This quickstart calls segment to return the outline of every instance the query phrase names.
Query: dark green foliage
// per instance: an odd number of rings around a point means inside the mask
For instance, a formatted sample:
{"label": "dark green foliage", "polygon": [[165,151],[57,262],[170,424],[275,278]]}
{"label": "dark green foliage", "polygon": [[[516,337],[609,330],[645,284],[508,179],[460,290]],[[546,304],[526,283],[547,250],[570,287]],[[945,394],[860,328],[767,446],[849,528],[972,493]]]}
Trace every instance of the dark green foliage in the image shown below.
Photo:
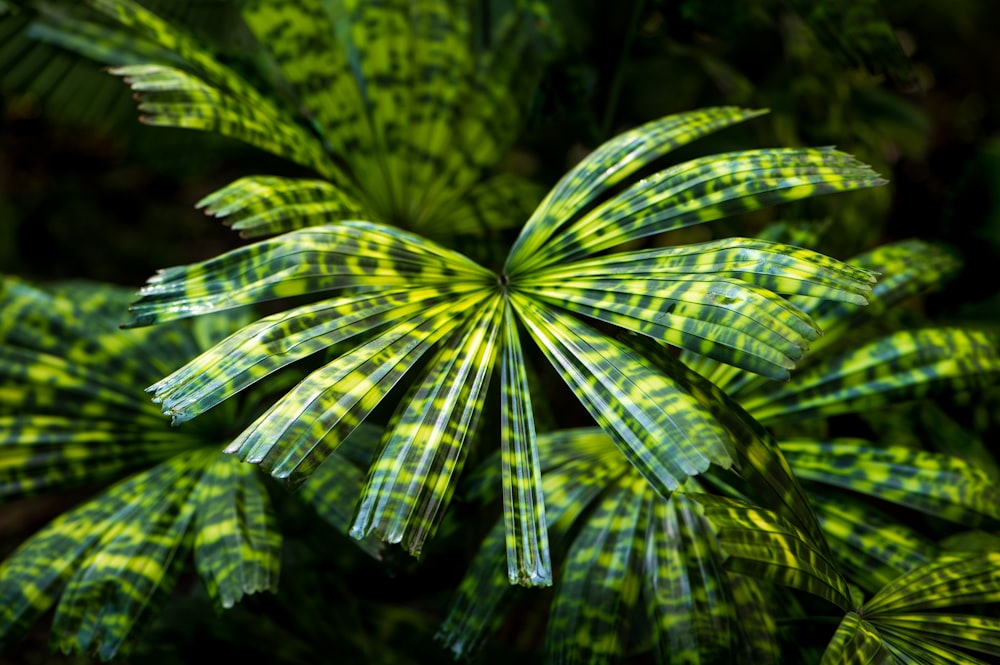
{"label": "dark green foliage", "polygon": [[[38,287],[7,277],[0,300],[0,499],[11,505],[72,489],[45,526],[11,549],[0,570],[0,645],[9,649],[51,610],[51,643],[60,651],[152,663],[191,661],[216,650],[271,662],[429,662],[476,653],[487,662],[970,662],[1000,654],[997,463],[989,445],[989,402],[1000,367],[997,339],[988,327],[925,316],[926,295],[959,270],[957,256],[928,241],[891,242],[881,219],[893,196],[879,172],[928,149],[929,130],[915,106],[879,83],[908,89],[927,74],[911,64],[877,1],[633,2],[619,6],[527,0],[266,0],[169,3],[156,0],[0,3],[2,84],[85,120],[112,100],[82,77],[83,57],[111,68],[104,82],[130,86],[145,125],[241,142],[252,157],[188,194],[189,201],[253,241],[228,252],[206,244],[185,264],[160,269],[132,299],[121,289],[86,282]],[[589,39],[619,60],[580,66],[579,107],[551,122],[554,72],[585,56]]]}

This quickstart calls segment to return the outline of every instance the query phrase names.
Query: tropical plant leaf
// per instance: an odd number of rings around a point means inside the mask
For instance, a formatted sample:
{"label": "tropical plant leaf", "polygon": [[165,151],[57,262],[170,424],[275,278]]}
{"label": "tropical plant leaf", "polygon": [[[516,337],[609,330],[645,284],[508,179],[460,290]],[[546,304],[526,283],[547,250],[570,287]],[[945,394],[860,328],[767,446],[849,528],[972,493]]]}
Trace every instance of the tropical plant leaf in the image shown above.
{"label": "tropical plant leaf", "polygon": [[[313,508],[321,518],[342,533],[349,533],[358,499],[364,486],[367,468],[380,443],[382,432],[380,428],[361,425],[345,442],[342,447],[330,455],[299,488],[298,496]],[[382,542],[370,537],[355,541],[357,545],[371,557],[381,560],[383,551]]]}
{"label": "tropical plant leaf", "polygon": [[[74,486],[112,484],[31,536],[0,567],[0,644],[9,645],[46,611],[54,608],[53,644],[64,651],[94,652],[106,660],[127,651],[137,630],[156,614],[188,563],[190,554],[211,600],[219,607],[230,607],[245,595],[277,589],[281,536],[260,471],[220,452],[225,440],[219,434],[244,418],[235,400],[199,426],[184,430],[165,427],[161,417],[142,394],[143,384],[245,322],[243,315],[212,317],[140,331],[119,331],[116,320],[129,295],[125,289],[67,283],[51,293],[10,279],[0,282],[0,299],[5,313],[0,338],[0,502]],[[312,495],[325,498],[347,492],[356,501],[361,483],[342,474],[330,474],[315,481],[344,483],[344,487],[315,487]]]}
{"label": "tropical plant leaf", "polygon": [[504,489],[503,505],[508,567],[508,578],[511,583],[529,586],[546,586],[551,584],[552,576],[541,471],[531,399],[524,357],[513,309],[508,307],[504,311],[502,328],[501,397],[501,429],[503,436],[501,443],[502,485]]}
{"label": "tropical plant leaf", "polygon": [[581,528],[568,555],[547,626],[546,649],[551,663],[600,662],[614,657],[622,650],[628,620],[639,599],[641,579],[636,573],[634,561],[645,544],[645,530],[640,528],[646,494],[640,489],[646,481],[634,475],[629,482],[618,484],[607,491]]}
{"label": "tropical plant leaf", "polygon": [[[568,543],[562,542],[580,517],[608,486],[614,486],[629,469],[628,463],[599,429],[559,431],[538,435],[539,457],[545,464],[542,473],[547,526],[554,535],[560,536],[560,551],[564,551]],[[493,529],[488,533],[455,594],[449,611],[438,633],[438,639],[457,656],[469,655],[478,649],[486,637],[498,628],[503,618],[501,611],[510,603],[513,590],[503,564],[507,538],[504,520],[498,520]],[[487,479],[496,480],[498,465],[490,464],[479,471]]]}
{"label": "tropical plant leaf", "polygon": [[820,547],[804,532],[774,513],[738,500],[699,494],[692,497],[703,507],[705,517],[715,526],[719,545],[726,558],[726,565],[728,570],[807,591],[827,600],[845,610],[852,608],[851,593],[846,581],[824,551],[826,546]]}
{"label": "tropical plant leaf", "polygon": [[[773,621],[753,580],[730,577],[722,568],[724,553],[719,550],[712,527],[691,497],[676,493],[664,499],[638,475],[600,429],[560,430],[539,435],[539,455],[544,464],[542,479],[545,490],[547,516],[556,564],[556,595],[546,637],[546,649],[552,659],[576,662],[605,662],[620,655],[631,644],[629,627],[640,618],[635,613],[644,611],[649,622],[654,651],[667,660],[680,657],[690,662],[711,662],[721,654],[741,654],[751,663],[755,655],[776,654],[773,636],[764,634]],[[438,637],[457,655],[467,655],[480,646],[485,636],[499,627],[503,609],[515,598],[502,573],[503,535],[499,521],[484,541],[455,598]],[[757,617],[761,631],[740,624],[737,615]],[[493,464],[482,469],[487,478],[497,479]]]}
{"label": "tropical plant leaf", "polygon": [[[414,384],[389,423],[382,447],[369,473],[351,532],[357,538],[373,533],[388,543],[402,543],[413,555],[418,556],[425,540],[435,529],[455,487],[453,479],[460,472],[469,449],[465,441],[476,430],[497,353],[500,330],[504,317],[502,299],[495,297],[468,320],[467,324],[443,343],[420,380]],[[517,482],[506,478],[505,490]]]}
{"label": "tropical plant leaf", "polygon": [[[262,319],[150,388],[176,423],[192,418],[279,368],[333,344],[355,339],[264,413],[227,448],[281,478],[303,479],[417,367],[441,373],[415,383],[441,393],[441,411],[427,410],[417,392],[405,393],[385,436],[385,449],[374,464],[353,533],[360,536],[373,531],[418,553],[452,491],[449,481],[465,454],[462,442],[471,436],[483,405],[481,394],[497,360],[516,361],[513,333],[522,325],[585,406],[655,488],[665,496],[712,463],[729,467],[728,433],[714,422],[725,409],[711,410],[638,353],[561,310],[573,298],[561,297],[554,307],[528,287],[556,267],[546,260],[531,270],[497,274],[452,251],[404,231],[373,222],[350,221],[301,229],[228,253],[203,263],[167,269],[151,279],[132,308],[132,325],[142,325],[287,296],[351,288],[349,295]],[[674,284],[709,282],[713,275],[741,296],[727,309],[692,308],[691,321],[718,311],[727,331],[738,326],[795,356],[800,336],[817,334],[809,321],[766,287],[863,303],[872,275],[802,249],[739,240],[699,263],[687,249],[672,253],[678,264],[652,254],[642,257],[640,269],[676,280]],[[501,446],[513,445],[518,459],[508,459],[502,479],[509,526],[516,530],[533,522],[526,543],[511,533],[511,572],[523,582],[547,583],[543,541],[537,485],[530,500],[519,467],[534,476],[531,443],[522,436],[533,416],[506,419]],[[731,108],[682,115],[663,120],[668,148],[747,115]],[[823,153],[813,177],[856,187],[878,184],[870,172],[846,157]],[[631,262],[612,255],[607,271],[592,259],[592,271],[606,282],[608,321],[619,326],[617,282],[627,291],[645,287],[648,282],[624,280],[621,267]],[[582,190],[572,188],[572,174],[554,189],[562,196],[587,201],[599,189],[617,183],[616,176],[593,175]],[[666,150],[634,138],[597,152],[627,161]],[[244,184],[210,199],[228,212],[237,200],[257,207]],[[720,297],[712,284],[688,288],[698,303]],[[639,304],[639,319],[679,292],[675,288],[657,301]],[[740,338],[729,342],[733,359],[752,355]],[[449,359],[447,350],[467,349],[472,364]],[[562,209],[565,203],[550,196],[539,210]],[[597,168],[607,173],[609,164],[586,159],[581,169]],[[429,424],[417,438],[406,418]],[[671,339],[669,325],[642,332]],[[401,474],[396,452],[416,464]],[[754,152],[747,162],[766,167],[767,158]],[[751,181],[764,176],[752,168],[744,174]],[[780,320],[778,336],[763,329]],[[505,319],[505,333],[487,344]],[[538,568],[538,576],[519,572]],[[615,167],[628,172],[632,162]]]}
{"label": "tropical plant leaf", "polygon": [[511,301],[531,335],[595,419],[610,435],[629,460],[660,493],[667,496],[688,477],[705,471],[712,462],[728,467],[732,460],[726,442],[719,436],[710,413],[693,398],[680,390],[663,375],[651,370],[641,356],[577,320],[513,294]]}
{"label": "tropical plant leaf", "polygon": [[994,478],[959,458],[894,446],[876,447],[862,440],[837,440],[826,442],[806,440],[782,440],[781,447],[798,477],[864,494],[966,525],[975,526],[985,516],[1000,520],[1000,495]]}
{"label": "tropical plant leaf", "polygon": [[877,630],[856,612],[852,611],[846,614],[823,656],[822,665],[893,665],[898,662],[894,657],[891,650],[884,644]]}
{"label": "tropical plant leaf", "polygon": [[939,613],[932,610],[997,602],[1000,598],[1000,586],[997,582],[996,570],[1000,561],[1000,552],[945,554],[930,562],[906,573],[889,583],[854,614],[848,614],[824,655],[823,664],[853,662],[851,645],[862,640],[867,653],[876,653],[878,645],[891,652],[897,662],[957,663],[979,664],[986,662],[954,649],[957,647],[994,656],[1000,655],[1000,620],[993,617],[951,613]]}
{"label": "tropical plant leaf", "polygon": [[108,71],[115,75],[122,76],[140,100],[141,121],[148,125],[174,127],[214,132],[240,140],[308,167],[327,177],[337,177],[338,169],[327,157],[319,145],[303,128],[292,122],[269,102],[250,88],[244,86],[240,94],[224,90],[180,69],[158,64],[140,64],[115,67]]}
{"label": "tropical plant leaf", "polygon": [[[769,433],[721,390],[696,373],[687,368],[664,346],[634,335],[626,338],[626,342],[633,348],[641,350],[647,360],[670,376],[679,388],[696,400],[713,415],[723,437],[727,440],[734,462],[734,469],[756,494],[756,498],[809,534],[811,541],[825,553],[825,540],[808,498],[781,451]],[[717,475],[707,479],[715,483]]]}
{"label": "tropical plant leaf", "polygon": [[196,567],[212,598],[217,600],[223,608],[229,609],[246,594],[277,590],[280,564],[281,536],[261,475],[249,472],[229,456],[218,454],[213,462],[206,465],[203,473],[197,478],[191,499],[199,508],[194,517],[195,536],[193,546]]}
{"label": "tropical plant leaf", "polygon": [[[681,494],[674,494],[669,501],[653,499],[646,509],[651,511],[641,555],[644,559],[643,591],[646,599],[648,616],[653,620],[654,642],[660,662],[670,662],[674,659],[710,663],[734,653],[740,629],[732,584],[737,578],[729,578],[723,570],[723,554],[718,548],[713,531],[690,498]],[[740,603],[742,609],[749,610],[750,606]]]}
{"label": "tropical plant leaf", "polygon": [[959,391],[975,388],[992,379],[1000,368],[995,342],[986,333],[956,328],[940,328],[912,331],[900,331],[845,352],[799,374],[795,383],[776,387],[768,386],[741,400],[742,405],[761,422],[768,423],[776,418],[815,417],[879,408],[889,403],[920,398],[943,386]]}
{"label": "tropical plant leaf", "polygon": [[[958,269],[958,263],[954,256],[939,247],[916,240],[907,240],[880,246],[851,259],[853,265],[878,274],[880,279],[872,288],[866,307],[859,307],[853,302],[791,296],[790,301],[810,317],[815,327],[823,331],[823,335],[809,339],[809,351],[804,354],[797,364],[802,368],[818,362],[850,331],[885,315],[886,311],[909,297],[917,295],[937,286]],[[730,394],[743,400],[758,391],[768,389],[769,384],[757,376],[721,365],[711,358],[686,351],[681,355],[684,362]]]}
{"label": "tropical plant leaf", "polygon": [[618,135],[601,145],[560,179],[559,183],[549,193],[526,224],[509,254],[506,266],[508,275],[516,274],[515,267],[525,270],[531,266],[525,263],[554,238],[567,219],[588,207],[604,193],[656,159],[679,147],[717,130],[765,113],[728,107],[720,107],[663,117]]}
{"label": "tropical plant leaf", "polygon": [[239,179],[199,201],[197,207],[204,208],[205,213],[223,219],[225,223],[245,237],[257,237],[285,232],[308,226],[315,226],[352,218],[358,219],[363,210],[349,193],[324,180],[296,179],[261,176],[253,176]]}
{"label": "tropical plant leaf", "polygon": [[339,155],[362,149],[366,151],[365,157],[371,160],[371,129],[361,91],[355,81],[352,66],[345,51],[337,45],[337,29],[320,2],[274,2],[256,0],[243,6],[243,17],[260,43],[265,44],[284,81],[296,97],[297,102],[320,132],[324,141]]}
{"label": "tropical plant leaf", "polygon": [[932,560],[940,552],[933,542],[895,518],[874,508],[869,502],[849,496],[820,491],[810,486],[809,494],[826,538],[843,574],[853,582],[874,593],[900,575]]}

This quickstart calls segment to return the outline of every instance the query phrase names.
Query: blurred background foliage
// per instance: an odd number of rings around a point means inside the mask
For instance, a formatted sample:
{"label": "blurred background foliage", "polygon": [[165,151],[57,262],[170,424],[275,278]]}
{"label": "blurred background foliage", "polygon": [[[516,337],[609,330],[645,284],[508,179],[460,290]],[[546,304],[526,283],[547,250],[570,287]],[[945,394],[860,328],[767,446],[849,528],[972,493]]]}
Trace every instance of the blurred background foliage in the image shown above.
{"label": "blurred background foliage", "polygon": [[[847,2],[826,0],[549,0],[551,21],[559,36],[533,102],[522,140],[505,165],[547,187],[586,153],[619,131],[665,114],[725,103],[772,110],[754,123],[699,142],[697,154],[765,145],[837,145],[890,178],[890,186],[745,215],[737,221],[698,226],[655,242],[688,242],[757,231],[778,215],[814,221],[822,231],[819,247],[840,259],[883,242],[914,236],[944,243],[962,257],[965,267],[943,290],[901,311],[904,318],[1000,329],[1000,289],[991,269],[1000,263],[1000,45],[1000,3],[983,0],[894,0]],[[238,236],[193,210],[195,201],[245,173],[299,175],[297,168],[237,142],[210,135],[140,125],[128,88],[94,64],[31,39],[32,12],[15,1],[0,5],[0,100],[0,271],[35,279],[92,279],[136,287],[158,268],[201,260],[241,244]],[[216,644],[232,657],[261,657],[260,644],[274,646],[265,663],[341,662],[436,663],[447,656],[432,640],[463,567],[484,534],[444,528],[420,563],[390,554],[389,566],[377,565],[289,502],[281,595],[256,595],[220,617],[194,578],[150,628],[148,644],[130,658],[136,663],[207,663]],[[839,431],[902,438],[915,431],[952,452],[993,464],[988,444],[1000,433],[1000,393],[995,391],[838,421]],[[186,25],[224,52],[238,53],[243,39],[233,3],[223,0],[149,1],[145,4]],[[9,506],[0,520],[0,553],[8,554],[25,535],[81,496]],[[525,609],[482,656],[482,662],[532,661],[522,641],[541,640],[543,629],[530,630],[537,609]],[[0,663],[87,662],[49,654],[46,634],[39,632]],[[243,635],[256,637],[244,655],[238,652]],[[504,2],[485,2],[484,20]],[[465,508],[458,496],[455,520]]]}

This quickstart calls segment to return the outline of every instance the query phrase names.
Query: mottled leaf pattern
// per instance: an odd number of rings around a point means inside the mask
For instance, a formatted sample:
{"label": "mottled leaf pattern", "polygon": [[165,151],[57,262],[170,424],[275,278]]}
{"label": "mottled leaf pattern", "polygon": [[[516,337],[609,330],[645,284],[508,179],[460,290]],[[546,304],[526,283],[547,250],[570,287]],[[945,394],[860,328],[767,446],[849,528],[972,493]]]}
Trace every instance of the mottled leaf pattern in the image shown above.
{"label": "mottled leaf pattern", "polygon": [[601,662],[612,658],[621,651],[632,610],[638,602],[641,583],[634,561],[645,543],[645,532],[639,528],[645,495],[641,488],[646,481],[634,475],[626,481],[611,487],[604,494],[582,526],[567,557],[549,619],[546,643],[549,661],[554,663]]}
{"label": "mottled leaf pattern", "polygon": [[455,487],[453,480],[461,470],[469,448],[464,443],[475,433],[496,357],[503,314],[502,301],[497,295],[443,343],[420,380],[413,385],[389,424],[383,445],[369,473],[351,532],[357,538],[373,533],[388,543],[402,543],[414,556],[419,555],[426,539],[434,530]]}
{"label": "mottled leaf pattern", "polygon": [[501,376],[501,455],[504,521],[506,537],[508,578],[511,583],[529,586],[546,586],[552,583],[552,578],[541,470],[531,399],[523,353],[513,309],[508,306],[503,309]]}
{"label": "mottled leaf pattern", "polygon": [[[92,284],[69,284],[47,291],[9,279],[0,282],[0,302],[6,314],[0,327],[0,479],[0,501],[76,486],[117,482],[43,527],[0,565],[0,644],[12,644],[46,611],[54,609],[53,644],[64,651],[94,652],[106,660],[127,652],[138,630],[153,617],[194,554],[194,564],[212,600],[220,607],[230,607],[248,593],[277,590],[281,538],[260,470],[221,453],[225,441],[216,437],[241,419],[235,401],[222,406],[214,423],[211,418],[191,429],[168,428],[141,391],[149,379],[176,365],[246,321],[242,316],[211,317],[144,330],[119,330],[117,324],[129,297],[127,290]],[[360,487],[332,474],[324,480],[347,487],[317,487],[313,494],[325,496],[347,491],[355,501]]]}
{"label": "mottled leaf pattern", "polygon": [[863,645],[863,653],[876,654],[881,649],[891,652],[898,662],[961,663],[985,663],[981,659],[956,651],[955,647],[992,656],[1000,655],[1000,621],[994,617],[942,612],[945,608],[1000,602],[1000,581],[996,575],[1000,565],[1000,552],[983,553],[946,554],[895,579],[882,589],[855,613],[848,614],[824,654],[823,664],[855,662],[855,644]]}
{"label": "mottled leaf pattern", "polygon": [[850,590],[834,564],[811,540],[809,536],[774,513],[737,500],[697,494],[696,499],[703,508],[705,516],[716,528],[720,547],[726,556],[726,563],[729,570],[765,579],[783,585],[808,591],[846,610],[852,606]]}
{"label": "mottled leaf pattern", "polygon": [[939,552],[934,543],[914,529],[903,524],[893,517],[875,508],[868,502],[857,498],[810,489],[809,494],[826,538],[843,574],[853,582],[872,592],[876,591],[896,577],[930,561]]}
{"label": "mottled leaf pattern", "polygon": [[719,435],[711,415],[691,396],[681,391],[663,375],[651,370],[645,360],[635,352],[580,322],[515,294],[511,300],[529,332],[598,423],[610,434],[627,458],[662,495],[667,496],[689,476],[704,472],[712,462],[727,467],[732,463],[725,441]]}
{"label": "mottled leaf pattern", "polygon": [[246,594],[264,591],[277,591],[281,538],[262,477],[250,471],[230,456],[215,452],[215,459],[208,462],[201,476],[197,477],[192,499],[201,509],[194,515],[194,556],[196,566],[212,597],[224,608],[230,608]]}
{"label": "mottled leaf pattern", "polygon": [[[892,307],[908,297],[920,294],[939,284],[958,268],[955,257],[938,247],[914,239],[884,245],[852,258],[851,264],[879,274],[878,282],[872,288],[866,307],[858,307],[855,303],[792,296],[791,300],[804,312],[809,315],[817,328],[822,330],[823,335],[809,341],[809,352],[802,357],[799,366],[805,367],[825,357],[824,350],[837,344],[849,331],[881,317]],[[769,383],[760,377],[726,367],[711,359],[688,352],[681,355],[685,363],[723,388],[730,394],[741,399],[767,387]]]}
{"label": "mottled leaf pattern", "polygon": [[518,291],[571,310],[773,378],[785,379],[809,342],[821,333],[808,317],[773,292],[808,294],[813,297],[830,297],[862,303],[872,281],[871,275],[814,253],[789,246],[750,240],[737,239],[651,251],[624,253],[605,258],[570,263],[539,271],[514,283]]}
{"label": "mottled leaf pattern", "polygon": [[[555,553],[563,556],[555,590],[556,594],[546,640],[550,659],[557,662],[607,662],[616,658],[629,642],[629,627],[643,609],[653,630],[653,647],[664,661],[715,663],[719,657],[742,653],[740,662],[757,662],[776,653],[774,641],[766,631],[775,625],[753,580],[734,579],[723,568],[724,553],[719,549],[712,525],[706,521],[697,503],[683,493],[662,498],[636,472],[599,429],[555,431],[538,437],[548,523]],[[501,612],[511,599],[512,590],[502,574],[503,540],[502,521],[498,523],[485,540],[457,594],[438,637],[457,655],[470,654],[500,624]],[[738,615],[754,616],[761,630],[738,624]]]}
{"label": "mottled leaf pattern", "polygon": [[798,477],[851,490],[957,522],[974,526],[984,516],[1000,519],[1000,492],[993,478],[959,458],[894,446],[875,447],[863,441],[841,440],[826,442],[802,440],[782,440],[781,447]]}
{"label": "mottled leaf pattern", "polygon": [[852,349],[798,374],[795,383],[764,387],[740,401],[755,418],[765,423],[777,418],[830,416],[841,413],[875,409],[890,403],[923,397],[943,385],[953,390],[974,389],[992,380],[1000,369],[995,340],[983,332],[954,328],[942,328],[898,332]]}
{"label": "mottled leaf pattern", "polygon": [[326,181],[259,176],[240,178],[199,201],[197,205],[207,214],[222,218],[226,224],[247,238],[275,234],[300,228],[336,222],[345,219],[362,219],[362,207],[350,194]]}

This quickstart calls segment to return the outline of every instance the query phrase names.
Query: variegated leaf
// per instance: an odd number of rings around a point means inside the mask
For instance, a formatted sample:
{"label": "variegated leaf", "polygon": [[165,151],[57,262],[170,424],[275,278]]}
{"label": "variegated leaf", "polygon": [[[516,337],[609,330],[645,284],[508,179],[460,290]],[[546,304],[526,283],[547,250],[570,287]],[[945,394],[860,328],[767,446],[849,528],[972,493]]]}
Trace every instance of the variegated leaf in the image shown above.
{"label": "variegated leaf", "polygon": [[[735,213],[826,193],[874,186],[884,183],[869,168],[845,154],[825,149],[777,149],[716,155],[675,166],[643,180],[569,224],[562,219],[549,221],[550,226],[561,230],[558,235],[545,234],[546,243],[533,248],[533,253],[525,256],[521,245],[515,244],[505,270],[513,278],[557,262],[579,259],[639,238],[721,218]],[[540,218],[537,210],[522,233],[522,237],[532,238],[533,221]],[[561,186],[557,186],[538,210],[545,210]],[[604,169],[615,170],[615,164],[604,164]]]}
{"label": "variegated leaf", "polygon": [[270,235],[305,227],[326,224],[348,219],[363,219],[362,206],[346,191],[324,180],[295,179],[263,176],[252,176],[239,179],[205,197],[196,206],[204,209],[205,213],[223,219],[226,224],[246,237]]}
{"label": "variegated leaf", "polygon": [[552,584],[552,577],[541,470],[541,462],[536,440],[536,430],[524,357],[513,309],[505,302],[502,326],[501,395],[501,455],[504,522],[505,526],[509,582],[529,586],[547,586]]}
{"label": "variegated leaf", "polygon": [[373,339],[357,347],[311,374],[277,402],[237,437],[226,450],[238,454],[241,459],[260,464],[276,477],[302,480],[337,447],[434,344],[451,333],[482,304],[483,298],[471,296],[462,301],[437,305],[393,326]]}
{"label": "variegated leaf", "polygon": [[1000,520],[1000,492],[996,479],[958,458],[895,446],[875,447],[865,441],[839,440],[825,442],[806,440],[786,440],[781,442],[781,448],[799,477],[828,485],[836,486],[967,525],[976,525],[984,516]]}
{"label": "variegated leaf", "polygon": [[973,389],[994,379],[1000,367],[995,340],[983,332],[954,328],[941,328],[898,332],[845,352],[799,374],[795,382],[779,386],[768,386],[741,400],[742,405],[758,420],[767,423],[779,417],[783,419],[824,416],[878,408],[892,402],[919,398],[943,387],[953,390]]}
{"label": "variegated leaf", "polygon": [[478,310],[442,344],[422,377],[412,387],[389,423],[381,450],[370,470],[351,531],[352,536],[362,538],[372,533],[389,543],[401,543],[413,556],[419,556],[425,541],[436,528],[455,487],[454,480],[460,472],[469,449],[466,442],[476,431],[497,353],[504,312],[502,299],[496,295],[491,301],[479,304]]}
{"label": "variegated leaf", "polygon": [[354,287],[381,288],[464,283],[482,288],[496,281],[496,276],[462,256],[406,232],[386,226],[365,222],[344,222],[340,224],[306,228],[235,250],[203,263],[164,269],[154,276],[140,292],[140,299],[132,305],[133,319],[129,325],[144,325],[276,298]]}
{"label": "variegated leaf", "polygon": [[891,516],[877,509],[868,502],[851,496],[839,495],[810,488],[809,494],[832,553],[846,577],[870,592],[875,592],[900,575],[928,562],[938,554],[938,548],[925,536]]}
{"label": "variegated leaf", "polygon": [[774,513],[741,501],[708,495],[693,496],[703,508],[705,517],[715,526],[720,547],[726,558],[726,565],[729,570],[807,591],[824,599],[845,610],[853,606],[850,589],[833,562],[824,554],[825,546],[821,548],[807,534]]}
{"label": "variegated leaf", "polygon": [[664,375],[649,367],[647,362],[637,353],[575,319],[514,293],[511,301],[531,335],[595,419],[612,438],[629,460],[662,495],[667,496],[689,477],[704,472],[712,462],[727,467],[731,464],[730,452],[710,413],[690,395],[682,391]]}
{"label": "variegated leaf", "polygon": [[636,560],[645,545],[645,530],[638,527],[645,514],[644,507],[646,493],[642,491],[645,481],[634,474],[627,480],[608,489],[585,521],[569,550],[550,615],[546,633],[547,659],[554,664],[600,662],[612,659],[622,651],[627,635],[628,622],[639,599],[642,578],[638,573]]}

